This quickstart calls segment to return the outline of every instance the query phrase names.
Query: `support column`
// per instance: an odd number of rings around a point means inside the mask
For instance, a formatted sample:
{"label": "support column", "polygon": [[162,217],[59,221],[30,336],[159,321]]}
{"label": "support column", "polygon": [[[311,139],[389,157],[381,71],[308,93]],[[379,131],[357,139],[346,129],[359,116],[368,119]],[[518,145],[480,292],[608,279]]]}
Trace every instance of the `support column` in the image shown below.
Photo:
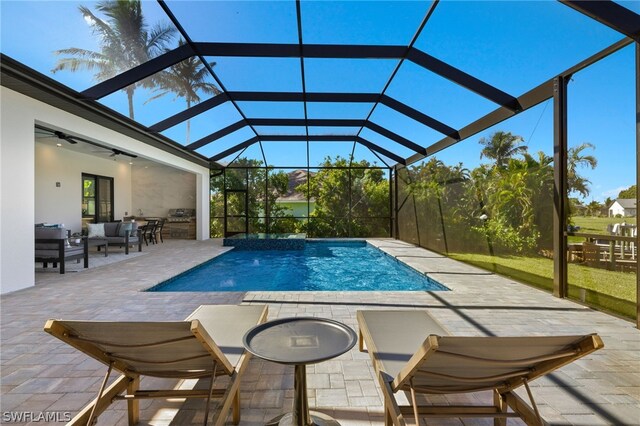
{"label": "support column", "polygon": [[352,205],[353,207],[352,200],[352,169],[350,166],[347,170],[348,174],[348,186],[349,184],[348,193],[348,212],[347,216],[348,222],[348,236],[352,238]]}
{"label": "support column", "polygon": [[553,98],[554,102],[554,199],[553,232],[554,272],[554,284],[553,293],[555,297],[565,298],[568,294],[567,261],[566,256],[567,250],[566,227],[567,173],[567,84],[570,77],[557,76],[554,80]]}
{"label": "support column", "polygon": [[223,216],[224,214],[223,221],[223,237],[226,238],[227,236],[227,220],[228,216],[227,203],[227,179],[226,172],[227,168],[225,167],[223,170]]}
{"label": "support column", "polygon": [[393,199],[392,197],[394,192],[393,189],[393,181],[395,177],[394,169],[390,167],[388,171],[389,173],[389,238],[393,237],[394,230],[393,209]]}
{"label": "support column", "polygon": [[394,175],[395,179],[394,184],[395,184],[394,199],[394,235],[395,239],[399,239],[399,227],[398,222],[399,224],[398,213],[398,193],[399,183],[398,185],[399,179],[399,170],[396,166]]}
{"label": "support column", "polygon": [[[640,43],[636,42],[635,45],[635,65],[636,87],[636,167],[636,189],[640,188]],[[637,328],[640,328],[640,270],[636,269],[636,287],[637,299],[636,322]],[[640,238],[636,235],[636,250],[640,250],[639,241],[640,243]],[[636,206],[639,206],[640,197],[637,190],[636,201]]]}

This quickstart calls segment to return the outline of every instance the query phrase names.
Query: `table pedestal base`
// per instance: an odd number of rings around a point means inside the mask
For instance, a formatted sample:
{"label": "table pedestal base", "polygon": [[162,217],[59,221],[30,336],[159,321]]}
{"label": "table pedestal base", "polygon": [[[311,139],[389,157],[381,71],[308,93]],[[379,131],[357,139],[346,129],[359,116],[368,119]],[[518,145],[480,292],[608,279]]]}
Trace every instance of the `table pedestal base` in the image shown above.
{"label": "table pedestal base", "polygon": [[[310,411],[309,413],[311,421],[311,424],[307,426],[313,425],[318,426],[340,426],[339,422],[330,416],[320,412]],[[293,420],[293,413],[289,412],[278,416],[272,419],[266,423],[266,426],[301,426],[295,424]]]}

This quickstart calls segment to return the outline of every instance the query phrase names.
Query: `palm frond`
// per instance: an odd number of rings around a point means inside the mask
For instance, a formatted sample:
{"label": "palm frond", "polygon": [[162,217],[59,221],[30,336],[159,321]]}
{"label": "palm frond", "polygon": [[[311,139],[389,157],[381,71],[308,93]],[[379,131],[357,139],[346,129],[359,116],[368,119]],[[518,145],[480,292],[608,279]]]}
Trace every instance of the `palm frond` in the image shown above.
{"label": "palm frond", "polygon": [[171,92],[167,90],[164,91],[161,91],[161,92],[153,96],[152,96],[145,101],[144,104],[145,105],[150,102],[156,99],[163,97],[169,93]]}
{"label": "palm frond", "polygon": [[78,58],[62,58],[56,62],[56,66],[50,71],[53,73],[60,71],[68,71],[75,72],[79,70],[86,70],[90,71],[103,68],[105,65],[105,61],[97,61],[92,59]]}
{"label": "palm frond", "polygon": [[171,42],[176,32],[175,28],[168,25],[155,25],[148,34],[145,44],[151,56],[157,56],[162,53],[163,53],[163,49],[167,43]]}
{"label": "palm frond", "polygon": [[71,47],[73,48],[62,49],[54,51],[53,53],[58,56],[63,55],[77,56],[83,58],[97,60],[108,60],[108,57],[107,57],[101,53],[85,49]]}
{"label": "palm frond", "polygon": [[109,25],[101,19],[96,16],[91,10],[84,6],[79,6],[79,9],[85,20],[88,18],[92,21],[92,32],[97,35],[103,40],[112,40],[116,39],[117,35]]}

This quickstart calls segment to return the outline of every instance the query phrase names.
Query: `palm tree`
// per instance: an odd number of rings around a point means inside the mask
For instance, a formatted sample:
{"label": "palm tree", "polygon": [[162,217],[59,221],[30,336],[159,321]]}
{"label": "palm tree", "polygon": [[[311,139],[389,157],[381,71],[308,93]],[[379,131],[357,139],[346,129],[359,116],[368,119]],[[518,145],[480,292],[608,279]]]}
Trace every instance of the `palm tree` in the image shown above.
{"label": "palm tree", "polygon": [[590,202],[587,206],[587,212],[592,216],[598,216],[601,214],[599,214],[603,206],[602,204],[595,200]]}
{"label": "palm tree", "polygon": [[568,193],[575,192],[580,193],[583,197],[587,197],[589,194],[589,185],[590,181],[578,174],[576,170],[580,167],[589,167],[593,170],[597,165],[597,159],[591,155],[586,155],[582,152],[588,148],[595,149],[595,146],[590,143],[586,142],[577,146],[569,148],[567,152],[567,185]]}
{"label": "palm tree", "polygon": [[527,150],[527,146],[519,145],[524,141],[521,136],[513,135],[511,132],[497,131],[491,134],[489,139],[485,138],[480,138],[479,143],[484,146],[483,150],[481,152],[480,158],[485,157],[495,160],[496,167],[501,168],[505,167],[509,159],[520,153],[525,153]]}
{"label": "palm tree", "polygon": [[[160,92],[145,102],[156,99],[170,93],[174,93],[177,97],[184,98],[189,109],[193,104],[201,101],[199,94],[200,92],[210,95],[217,95],[221,93],[218,87],[214,84],[206,81],[209,72],[206,66],[196,57],[191,57],[183,61],[174,65],[167,70],[160,73],[157,77],[157,81],[158,85],[155,91]],[[190,134],[190,120],[187,120],[186,140],[186,144],[189,144]],[[186,42],[181,38],[178,45],[182,45]],[[216,63],[212,62],[207,65],[214,67]]]}
{"label": "palm tree", "polygon": [[[104,81],[147,61],[151,58],[162,52],[167,43],[172,40],[175,29],[167,25],[158,24],[149,30],[143,15],[140,0],[106,0],[96,3],[96,9],[107,17],[106,21],[99,18],[88,8],[84,6],[79,6],[79,11],[92,28],[93,34],[100,38],[100,51],[95,51],[73,47],[55,51],[55,55],[62,56],[51,71],[54,73],[65,70],[74,72],[82,69],[91,71],[95,71],[94,77],[95,81]],[[129,110],[129,118],[134,119],[133,97],[135,90],[139,87],[152,85],[152,78],[134,83],[122,90],[127,94]]]}

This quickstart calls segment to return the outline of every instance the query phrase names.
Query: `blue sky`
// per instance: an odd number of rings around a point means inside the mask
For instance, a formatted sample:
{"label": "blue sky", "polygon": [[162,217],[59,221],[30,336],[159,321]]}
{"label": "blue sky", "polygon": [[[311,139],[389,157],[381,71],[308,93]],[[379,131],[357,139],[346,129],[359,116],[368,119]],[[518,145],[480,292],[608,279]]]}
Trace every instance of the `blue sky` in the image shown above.
{"label": "blue sky", "polygon": [[[623,38],[620,34],[554,1],[474,1],[441,1],[414,46],[516,97],[589,56]],[[635,182],[634,54],[632,45],[574,76],[569,86],[569,137],[571,146],[586,142],[596,145],[597,169],[582,172],[592,183],[588,201],[612,197]],[[80,92],[96,83],[89,72],[50,72],[56,61],[53,50],[70,47],[98,50],[100,45],[76,7],[81,4],[95,10],[95,2],[41,1],[0,1],[2,52]],[[302,1],[303,40],[308,43],[405,45],[413,36],[428,7],[429,2],[376,1],[318,2]],[[170,1],[166,3],[195,41],[297,43],[296,9],[294,1]],[[406,60],[385,93],[457,129],[495,109],[497,105]],[[224,58],[207,58],[227,90],[302,91],[300,60],[288,58]],[[384,87],[398,61],[389,60],[304,59],[307,91],[378,92]],[[463,163],[468,169],[480,164],[478,139],[496,130],[505,130],[523,136],[532,153],[541,150],[552,155],[552,104],[546,102],[436,155],[447,163]],[[443,135],[384,106],[377,105],[370,120],[424,146],[437,142]],[[135,96],[136,120],[148,126],[186,108],[184,101],[171,95],[146,103],[152,92],[140,89]],[[242,118],[230,102],[191,120],[191,143]],[[305,143],[267,142],[262,147],[271,166],[305,165],[307,155]],[[239,106],[248,117],[304,118],[303,103],[240,102]],[[308,118],[366,118],[374,105],[308,103]],[[318,164],[327,155],[349,155],[354,147],[351,141],[310,145],[311,166]],[[198,150],[209,157],[255,135],[247,127]],[[413,152],[365,128],[360,135],[406,158]],[[149,24],[169,21],[155,1],[143,1],[143,11]],[[100,100],[104,104],[126,115],[126,97],[120,91]],[[309,128],[310,134],[355,134],[359,128]],[[186,122],[162,133],[182,144],[186,143]],[[304,127],[297,128],[255,128],[261,134],[304,134]],[[381,162],[366,149],[356,147],[355,157]],[[263,158],[259,145],[249,148],[245,155]],[[640,2],[620,2],[624,6],[640,14]]]}

